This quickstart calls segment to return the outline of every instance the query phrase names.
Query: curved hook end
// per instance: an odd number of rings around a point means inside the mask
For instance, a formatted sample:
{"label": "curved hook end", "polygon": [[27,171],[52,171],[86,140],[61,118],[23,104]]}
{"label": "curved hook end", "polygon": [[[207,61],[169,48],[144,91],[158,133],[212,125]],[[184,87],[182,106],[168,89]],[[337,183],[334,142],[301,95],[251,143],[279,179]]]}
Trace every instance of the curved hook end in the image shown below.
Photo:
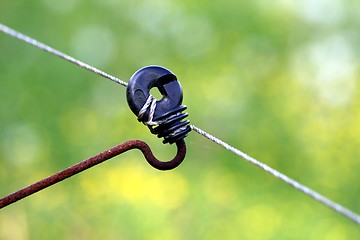
{"label": "curved hook end", "polygon": [[151,150],[148,145],[143,142],[145,144],[141,144],[141,147],[139,148],[142,152],[144,154],[145,158],[150,165],[156,169],[165,171],[166,170],[170,170],[175,168],[179,166],[183,161],[186,155],[186,145],[184,139],[181,139],[176,142],[177,149],[177,153],[175,157],[171,160],[166,162],[163,162],[157,159],[153,154]]}

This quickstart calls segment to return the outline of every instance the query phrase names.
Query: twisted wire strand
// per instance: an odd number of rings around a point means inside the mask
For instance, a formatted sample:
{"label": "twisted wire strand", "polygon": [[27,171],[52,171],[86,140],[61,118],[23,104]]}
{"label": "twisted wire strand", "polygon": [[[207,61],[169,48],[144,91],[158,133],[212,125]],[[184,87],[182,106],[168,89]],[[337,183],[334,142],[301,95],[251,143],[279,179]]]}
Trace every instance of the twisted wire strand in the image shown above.
{"label": "twisted wire strand", "polygon": [[[156,106],[156,98],[154,98],[152,94],[149,94],[149,96],[146,101],[142,108],[140,110],[138,114],[138,120],[143,122],[146,125],[151,127],[152,126],[158,125],[162,123],[162,121],[153,121],[153,118]],[[143,119],[144,115],[149,108],[149,114],[148,119]]]}
{"label": "twisted wire strand", "polygon": [[245,160],[267,172],[298,190],[313,198],[314,199],[348,218],[352,220],[358,224],[360,224],[360,215],[357,214],[337,203],[322,195],[311,189],[292,179],[280,172],[276,170],[248,155],[236,148],[228,144],[212,135],[197,127],[193,125],[190,125],[191,129],[201,135],[217,144],[221,146],[227,150],[234,153],[239,156]]}
{"label": "twisted wire strand", "polygon": [[126,82],[119,79],[100,70],[85,63],[70,56],[51,47],[30,37],[23,34],[0,23],[0,31],[1,31],[13,37],[25,42],[49,53],[59,57],[77,65],[110,80],[119,84],[125,87],[127,87],[127,83]]}
{"label": "twisted wire strand", "polygon": [[[293,187],[297,190],[302,192],[317,201],[342,215],[360,225],[360,215],[337,203],[311,189],[290,178],[284,174],[276,170],[248,155],[244,153],[238,149],[230,145],[210,134],[199,128],[194,125],[190,125],[191,129],[195,132],[199,134],[230,151],[254,165],[260,168]],[[36,47],[68,61],[97,74],[121,85],[127,88],[127,83],[98,69],[78,60],[59,51],[54,49],[49,46],[34,39],[4,25],[0,23],[0,31],[4,32],[4,33],[23,41]]]}

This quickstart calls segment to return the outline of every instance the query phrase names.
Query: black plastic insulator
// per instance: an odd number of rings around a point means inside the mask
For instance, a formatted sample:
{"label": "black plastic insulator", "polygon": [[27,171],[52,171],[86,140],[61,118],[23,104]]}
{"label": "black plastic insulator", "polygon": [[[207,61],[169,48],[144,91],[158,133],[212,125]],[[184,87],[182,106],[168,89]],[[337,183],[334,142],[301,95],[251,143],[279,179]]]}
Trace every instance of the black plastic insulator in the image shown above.
{"label": "black plastic insulator", "polygon": [[[149,126],[150,131],[155,134],[160,138],[164,138],[163,143],[169,143],[171,144],[186,137],[191,130],[188,120],[182,121],[189,115],[183,112],[186,108],[186,106],[181,106],[183,97],[182,88],[175,75],[166,68],[158,66],[147,66],[134,73],[129,82],[127,88],[127,100],[130,108],[135,115],[138,116],[138,120]],[[162,95],[161,100],[156,100],[156,107],[152,116],[152,122],[159,123],[154,126],[150,126],[146,123],[150,120],[151,115],[150,111],[150,107],[148,107],[142,117],[138,115],[140,111],[144,106],[150,95],[150,89],[157,88]]]}

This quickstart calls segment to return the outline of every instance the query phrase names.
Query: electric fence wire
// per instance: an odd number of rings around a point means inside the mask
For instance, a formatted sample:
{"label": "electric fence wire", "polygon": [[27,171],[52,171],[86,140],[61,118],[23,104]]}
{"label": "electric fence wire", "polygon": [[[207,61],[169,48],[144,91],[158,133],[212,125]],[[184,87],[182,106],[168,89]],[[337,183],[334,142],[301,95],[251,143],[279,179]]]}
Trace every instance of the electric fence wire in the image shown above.
{"label": "electric fence wire", "polygon": [[[297,190],[300,191],[333,210],[360,225],[360,215],[339,204],[320,194],[308,187],[290,178],[284,174],[253,158],[234,147],[228,144],[199,128],[194,125],[190,125],[191,129],[195,132],[221,146],[247,161],[286,183],[293,187]],[[32,45],[40,49],[48,52],[54,55],[64,59],[99,75],[126,87],[127,83],[98,69],[61,52],[47,45],[8,27],[0,23],[0,30],[6,34]]]}
{"label": "electric fence wire", "polygon": [[52,54],[68,61],[88,70],[97,74],[101,76],[119,84],[125,87],[127,87],[127,82],[123,81],[100,70],[85,63],[70,56],[51,47],[30,37],[23,34],[0,23],[0,31],[1,31],[11,36],[27,43],[36,47]]}
{"label": "electric fence wire", "polygon": [[190,125],[191,129],[196,132],[208,139],[219,145],[223,147],[227,150],[232,152],[249,162],[267,172],[298,190],[302,192],[311,197],[317,201],[325,205],[352,220],[359,224],[360,224],[360,215],[357,214],[337,203],[331,200],[324,196],[292,179],[280,172],[259,161],[254,158],[235,148],[221,140],[193,125]]}

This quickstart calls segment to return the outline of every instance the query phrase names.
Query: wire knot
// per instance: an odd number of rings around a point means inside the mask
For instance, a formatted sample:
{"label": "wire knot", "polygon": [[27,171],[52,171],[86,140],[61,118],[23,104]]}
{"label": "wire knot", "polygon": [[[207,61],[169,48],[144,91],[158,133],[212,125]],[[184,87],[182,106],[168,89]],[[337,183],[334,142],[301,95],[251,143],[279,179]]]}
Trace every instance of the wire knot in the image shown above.
{"label": "wire knot", "polygon": [[[147,126],[152,126],[159,125],[159,121],[154,122],[153,119],[154,112],[156,107],[156,98],[154,98],[152,94],[149,94],[149,96],[146,101],[142,108],[140,110],[138,114],[138,121],[144,122],[143,123]],[[145,117],[144,116],[147,111],[149,111],[149,113],[147,116],[147,118]]]}

